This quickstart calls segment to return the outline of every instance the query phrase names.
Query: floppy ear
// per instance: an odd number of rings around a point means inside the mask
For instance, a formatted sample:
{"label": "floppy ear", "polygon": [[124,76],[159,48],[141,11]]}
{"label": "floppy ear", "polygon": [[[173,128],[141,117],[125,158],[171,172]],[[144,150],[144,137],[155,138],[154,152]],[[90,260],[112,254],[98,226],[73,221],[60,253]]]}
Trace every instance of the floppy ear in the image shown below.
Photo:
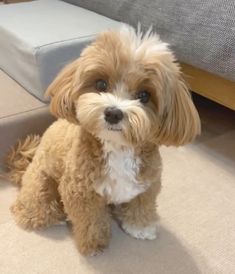
{"label": "floppy ear", "polygon": [[77,123],[75,109],[73,102],[74,102],[75,96],[79,96],[76,94],[78,83],[77,68],[78,70],[78,59],[70,64],[65,67],[58,75],[55,79],[49,86],[45,94],[51,97],[50,108],[51,113],[58,118],[62,118],[66,119],[71,122]]}
{"label": "floppy ear", "polygon": [[171,146],[169,145],[178,146],[183,145],[192,141],[201,131],[201,125],[199,115],[192,101],[190,94],[186,85],[183,80],[177,64],[174,64],[174,73],[166,77],[166,86],[168,95],[165,102],[165,107],[164,112],[162,116],[162,120],[160,129],[158,133],[158,142],[164,145]]}

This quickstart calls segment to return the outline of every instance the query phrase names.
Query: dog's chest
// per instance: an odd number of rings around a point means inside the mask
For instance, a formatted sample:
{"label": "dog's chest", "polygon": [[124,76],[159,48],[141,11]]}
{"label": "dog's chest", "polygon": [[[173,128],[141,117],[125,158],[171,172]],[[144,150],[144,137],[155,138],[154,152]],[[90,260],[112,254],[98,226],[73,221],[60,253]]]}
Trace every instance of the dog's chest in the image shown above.
{"label": "dog's chest", "polygon": [[139,174],[140,164],[141,162],[139,158],[135,156],[133,149],[123,150],[119,149],[112,146],[108,144],[104,144],[104,156],[106,161],[105,170],[105,174],[103,178],[97,182],[95,189],[97,193],[103,196],[107,199],[108,203],[112,203],[117,204],[127,202],[129,201],[139,194],[143,192],[146,188],[141,182],[137,180],[137,175]]}

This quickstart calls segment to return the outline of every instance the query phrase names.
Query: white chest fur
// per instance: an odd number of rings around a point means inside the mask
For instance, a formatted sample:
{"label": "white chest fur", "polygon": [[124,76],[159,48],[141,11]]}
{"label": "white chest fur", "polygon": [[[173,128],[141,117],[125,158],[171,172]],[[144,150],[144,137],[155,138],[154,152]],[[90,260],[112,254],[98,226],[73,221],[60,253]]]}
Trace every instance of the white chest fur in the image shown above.
{"label": "white chest fur", "polygon": [[95,189],[98,194],[107,198],[108,202],[116,204],[127,202],[129,201],[139,194],[145,191],[148,186],[146,183],[144,184],[137,180],[137,174],[138,176],[141,160],[137,157],[135,157],[133,149],[128,149],[124,150],[111,144],[107,142],[104,145],[104,156],[106,160],[105,176],[101,180],[97,182]]}

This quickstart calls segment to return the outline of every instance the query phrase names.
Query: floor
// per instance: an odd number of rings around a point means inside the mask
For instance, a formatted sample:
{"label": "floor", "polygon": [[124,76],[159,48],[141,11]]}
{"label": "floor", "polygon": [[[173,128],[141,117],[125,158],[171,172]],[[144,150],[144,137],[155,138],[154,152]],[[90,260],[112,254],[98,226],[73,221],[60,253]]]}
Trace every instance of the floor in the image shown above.
{"label": "floor", "polygon": [[50,273],[63,274],[177,274],[226,274],[235,273],[235,220],[234,216],[235,208],[235,113],[234,112],[196,96],[195,101],[200,113],[203,129],[203,134],[195,143],[178,149],[162,147],[161,151],[164,165],[163,180],[163,188],[159,198],[159,212],[161,219],[158,239],[153,241],[144,241],[132,239],[121,231],[114,223],[113,228],[113,236],[109,248],[101,255],[97,257],[87,258],[80,256],[75,247],[68,228],[64,225],[56,226],[42,232],[26,232],[17,227],[14,223],[8,209],[15,197],[17,190],[9,184],[2,181],[0,187],[0,273],[5,274],[13,273],[40,274]]}

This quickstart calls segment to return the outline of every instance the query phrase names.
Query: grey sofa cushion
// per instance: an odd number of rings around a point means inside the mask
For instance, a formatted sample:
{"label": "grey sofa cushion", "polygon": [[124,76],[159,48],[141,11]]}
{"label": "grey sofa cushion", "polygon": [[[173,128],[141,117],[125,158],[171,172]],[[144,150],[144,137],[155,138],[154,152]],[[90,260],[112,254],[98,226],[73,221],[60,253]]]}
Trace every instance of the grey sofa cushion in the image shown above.
{"label": "grey sofa cushion", "polygon": [[0,6],[0,67],[19,83],[27,90],[42,100],[45,100],[44,95],[44,91],[60,69],[66,64],[78,57],[83,47],[93,39],[97,33],[105,29],[118,27],[120,23],[90,11],[69,4],[62,1],[50,0],[36,1],[11,5],[4,5]]}
{"label": "grey sofa cushion", "polygon": [[229,79],[235,81],[235,0],[180,0],[176,1],[168,0],[117,0],[95,0],[91,1],[83,0],[68,0],[66,1],[99,13],[117,20],[121,20],[132,25],[136,26],[139,20],[145,28],[152,24],[163,40],[168,41],[172,46],[178,59],[183,62],[187,63]]}

